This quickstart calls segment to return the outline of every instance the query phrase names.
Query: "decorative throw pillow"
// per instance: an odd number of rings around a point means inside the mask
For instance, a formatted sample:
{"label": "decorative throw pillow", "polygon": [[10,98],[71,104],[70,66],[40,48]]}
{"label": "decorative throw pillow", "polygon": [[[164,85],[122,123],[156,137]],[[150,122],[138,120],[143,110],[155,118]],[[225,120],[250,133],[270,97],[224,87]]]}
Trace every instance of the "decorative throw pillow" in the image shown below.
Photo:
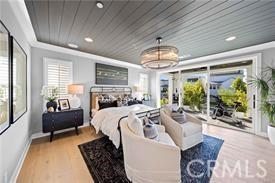
{"label": "decorative throw pillow", "polygon": [[134,105],[139,103],[138,102],[137,100],[129,100],[128,102],[128,106]]}
{"label": "decorative throw pillow", "polygon": [[109,95],[109,98],[112,102],[117,100],[117,98],[112,95]]}
{"label": "decorative throw pillow", "polygon": [[172,112],[171,115],[172,119],[181,124],[185,122],[186,122],[186,115],[183,111],[182,113],[178,112]]}
{"label": "decorative throw pillow", "polygon": [[106,101],[98,101],[99,109],[100,110],[106,108],[113,107],[117,107],[117,101],[112,101],[114,102],[109,101],[105,102]]}
{"label": "decorative throw pillow", "polygon": [[152,139],[154,140],[158,140],[158,131],[156,126],[154,125],[156,124],[147,123],[149,124],[144,125],[143,130],[145,139],[146,138]]}
{"label": "decorative throw pillow", "polygon": [[131,131],[135,134],[141,137],[144,137],[142,122],[133,112],[130,112],[128,115],[128,126]]}

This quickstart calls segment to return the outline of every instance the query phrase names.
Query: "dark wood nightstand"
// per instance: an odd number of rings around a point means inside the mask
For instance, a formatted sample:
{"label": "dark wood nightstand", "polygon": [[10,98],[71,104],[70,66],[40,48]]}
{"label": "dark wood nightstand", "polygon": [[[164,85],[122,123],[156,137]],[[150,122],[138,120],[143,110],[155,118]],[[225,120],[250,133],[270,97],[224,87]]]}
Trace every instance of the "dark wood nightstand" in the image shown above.
{"label": "dark wood nightstand", "polygon": [[78,135],[78,126],[82,126],[84,124],[83,119],[83,109],[81,108],[77,108],[79,109],[72,109],[63,111],[51,112],[44,112],[42,116],[43,129],[43,133],[47,133],[49,132],[51,133],[50,137],[50,141],[52,141],[54,133],[54,131],[70,128],[74,127],[77,135]]}

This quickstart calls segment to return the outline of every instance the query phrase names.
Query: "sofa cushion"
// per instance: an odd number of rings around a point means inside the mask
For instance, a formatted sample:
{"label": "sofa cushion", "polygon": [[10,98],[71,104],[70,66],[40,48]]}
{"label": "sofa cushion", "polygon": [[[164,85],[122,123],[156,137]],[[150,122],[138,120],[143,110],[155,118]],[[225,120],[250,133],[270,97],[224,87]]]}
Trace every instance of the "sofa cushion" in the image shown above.
{"label": "sofa cushion", "polygon": [[132,112],[131,111],[128,115],[128,126],[131,131],[135,134],[141,137],[144,137],[144,135],[142,121]]}
{"label": "sofa cushion", "polygon": [[182,124],[180,124],[183,130],[183,136],[190,136],[196,133],[202,133],[202,125],[191,122],[186,122]]}
{"label": "sofa cushion", "polygon": [[162,132],[163,133],[159,133],[158,137],[158,141],[161,143],[170,145],[175,146],[176,146],[174,142],[171,137],[170,137],[168,133]]}

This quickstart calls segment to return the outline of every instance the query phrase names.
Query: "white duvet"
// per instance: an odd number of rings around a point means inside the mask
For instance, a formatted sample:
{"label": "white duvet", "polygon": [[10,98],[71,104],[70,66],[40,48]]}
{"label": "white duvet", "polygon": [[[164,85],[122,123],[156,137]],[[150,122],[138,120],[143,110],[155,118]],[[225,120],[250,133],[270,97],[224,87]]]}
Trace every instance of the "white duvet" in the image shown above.
{"label": "white duvet", "polygon": [[118,123],[120,118],[128,115],[128,113],[132,111],[136,113],[152,110],[153,108],[141,104],[138,104],[130,106],[116,107],[106,108],[101,110],[97,112],[91,121],[91,123],[95,128],[97,134],[100,130],[101,131],[106,135],[110,137],[109,138],[117,148],[119,147],[120,143],[120,134],[117,128],[118,128]]}

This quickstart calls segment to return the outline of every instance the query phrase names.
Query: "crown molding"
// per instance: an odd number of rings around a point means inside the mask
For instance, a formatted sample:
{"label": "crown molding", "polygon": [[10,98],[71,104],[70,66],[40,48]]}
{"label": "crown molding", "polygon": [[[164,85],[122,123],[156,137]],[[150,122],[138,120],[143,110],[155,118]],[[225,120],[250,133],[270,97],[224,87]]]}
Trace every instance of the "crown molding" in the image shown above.
{"label": "crown molding", "polygon": [[35,41],[34,43],[33,41],[32,47],[49,50],[51,51],[68,54],[81,57],[87,58],[95,60],[104,62],[109,64],[121,66],[137,68],[138,69],[144,69],[142,66],[124,61],[114,59],[102,56],[92,54],[84,52],[78,51],[79,50],[74,50],[67,48],[62,47],[49,44],[40,42],[39,41]]}
{"label": "crown molding", "polygon": [[30,45],[36,41],[37,41],[33,28],[31,22],[26,6],[24,0],[7,0],[15,16],[15,17],[18,21]]}

